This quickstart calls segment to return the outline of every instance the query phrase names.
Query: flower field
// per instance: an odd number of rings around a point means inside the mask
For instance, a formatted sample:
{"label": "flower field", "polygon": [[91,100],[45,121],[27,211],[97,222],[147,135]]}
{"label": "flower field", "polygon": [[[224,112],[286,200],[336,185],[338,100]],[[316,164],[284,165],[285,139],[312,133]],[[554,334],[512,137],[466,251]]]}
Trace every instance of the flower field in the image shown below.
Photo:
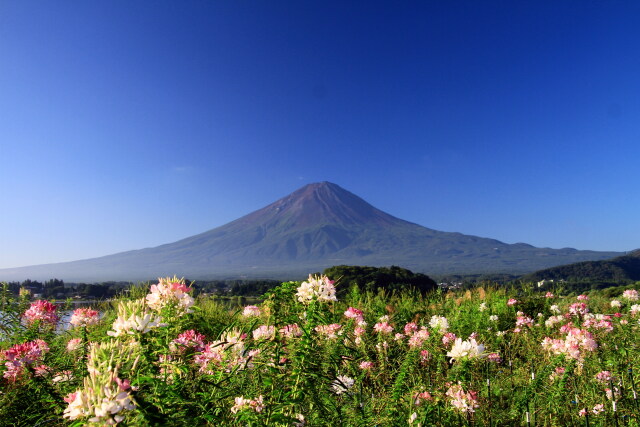
{"label": "flower field", "polygon": [[126,296],[98,307],[76,309],[66,330],[55,331],[61,308],[47,301],[29,301],[25,295],[14,299],[6,291],[2,296],[0,332],[0,426],[76,425],[399,426],[640,426],[640,405],[638,401],[640,302],[636,288],[617,289],[613,298],[596,291],[582,295],[564,295],[560,289],[488,287],[423,295],[409,290],[399,293],[363,293],[354,287],[337,295],[334,283],[324,276],[311,276],[305,282],[287,282],[267,293],[260,305],[231,310],[210,297],[193,298],[191,289],[181,278],[162,278],[156,285],[133,287]]}

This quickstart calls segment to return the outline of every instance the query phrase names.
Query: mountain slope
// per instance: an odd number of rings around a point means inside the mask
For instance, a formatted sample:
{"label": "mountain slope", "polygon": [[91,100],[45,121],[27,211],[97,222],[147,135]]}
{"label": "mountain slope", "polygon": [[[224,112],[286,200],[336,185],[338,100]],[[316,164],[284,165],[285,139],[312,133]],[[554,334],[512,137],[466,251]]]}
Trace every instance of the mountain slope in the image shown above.
{"label": "mountain slope", "polygon": [[609,260],[595,261],[588,261],[559,266],[534,272],[526,276],[525,279],[535,281],[546,279],[574,281],[594,281],[613,282],[640,281],[640,250],[636,250],[626,255],[620,256]]}
{"label": "mountain slope", "polygon": [[507,244],[497,240],[449,232],[441,232],[399,219],[377,209],[355,195],[332,183],[322,182],[308,185],[265,207],[229,223],[201,234],[156,247],[120,253],[99,258],[55,264],[0,270],[0,280],[47,279],[52,277],[76,281],[149,279],[160,275],[175,274],[195,278],[253,277],[298,278],[306,273],[341,264],[382,266],[397,265],[427,274],[500,272],[521,273],[578,261],[608,259],[621,253],[582,251],[568,248],[562,249],[536,248],[526,244]]}

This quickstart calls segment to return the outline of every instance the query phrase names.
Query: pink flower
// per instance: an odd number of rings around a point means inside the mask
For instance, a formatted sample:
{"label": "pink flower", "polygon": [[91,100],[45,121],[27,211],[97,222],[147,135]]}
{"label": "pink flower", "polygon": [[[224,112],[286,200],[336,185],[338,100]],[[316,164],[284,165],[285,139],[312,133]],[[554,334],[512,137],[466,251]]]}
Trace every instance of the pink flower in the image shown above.
{"label": "pink flower", "polygon": [[[49,349],[48,345],[41,339],[37,339],[37,340],[15,345],[2,353],[2,358],[6,360],[5,365],[7,368],[3,376],[11,381],[15,381],[25,370],[26,366],[33,366],[37,362],[41,361],[43,356]],[[38,368],[35,365],[34,369]]]}
{"label": "pink flower", "polygon": [[428,391],[424,391],[424,392],[417,393],[414,398],[414,404],[417,406],[421,405],[423,402],[427,401],[431,401],[434,399]]}
{"label": "pink flower", "polygon": [[638,291],[634,289],[628,289],[623,292],[622,297],[623,298],[628,300],[629,301],[637,301],[640,297]]}
{"label": "pink flower", "polygon": [[583,316],[589,312],[589,310],[586,304],[584,303],[575,303],[570,305],[569,309],[569,313],[574,316]]}
{"label": "pink flower", "polygon": [[75,339],[70,339],[67,344],[66,348],[68,352],[72,352],[82,347],[82,340],[79,338],[73,338]]}
{"label": "pink flower", "polygon": [[521,327],[525,326],[530,327],[534,324],[534,320],[531,318],[527,316],[518,316],[516,320],[516,325],[517,327]]}
{"label": "pink flower", "polygon": [[195,301],[188,293],[192,290],[184,284],[184,279],[170,278],[158,278],[159,283],[151,285],[149,294],[146,297],[146,303],[154,311],[160,312],[166,308],[171,308],[176,315],[180,316],[193,311],[189,308],[194,305]]}
{"label": "pink flower", "polygon": [[548,292],[545,294],[545,298],[554,298],[554,294],[550,292]]}
{"label": "pink flower", "polygon": [[334,339],[339,337],[337,336],[342,334],[341,330],[343,325],[337,324],[331,324],[329,325],[320,325],[315,328],[316,332],[323,336],[327,339]]}
{"label": "pink flower", "polygon": [[501,363],[502,360],[500,355],[497,353],[490,353],[487,357],[488,360],[495,363]]}
{"label": "pink flower", "polygon": [[370,361],[364,361],[359,364],[359,368],[364,371],[368,371],[373,369],[374,367],[374,363]]}
{"label": "pink flower", "polygon": [[457,384],[458,385],[453,385],[447,390],[446,395],[450,399],[450,403],[457,409],[462,412],[471,413],[475,412],[475,409],[479,407],[477,400],[477,392],[473,391],[465,392],[461,385]]}
{"label": "pink flower", "polygon": [[418,331],[413,334],[410,338],[408,343],[410,348],[414,348],[422,346],[423,343],[429,338],[430,334],[427,329],[423,327]]}
{"label": "pink flower", "polygon": [[296,337],[299,337],[303,335],[303,332],[301,328],[296,324],[291,324],[285,326],[279,330],[279,333],[284,337],[288,339]]}
{"label": "pink flower", "polygon": [[595,375],[595,379],[603,383],[607,383],[612,380],[612,375],[610,371],[602,371]]}
{"label": "pink flower", "polygon": [[30,307],[23,315],[28,325],[30,325],[37,321],[39,321],[49,326],[56,326],[59,318],[56,314],[56,305],[44,300],[38,300],[33,302]]}
{"label": "pink flower", "polygon": [[577,300],[584,301],[588,300],[590,298],[586,295],[582,294],[577,296]]}
{"label": "pink flower", "polygon": [[384,334],[388,334],[392,333],[394,328],[387,322],[380,322],[375,324],[373,328],[375,332]]}
{"label": "pink flower", "polygon": [[263,396],[261,395],[255,400],[250,399],[246,399],[242,396],[234,398],[234,406],[230,409],[233,414],[238,413],[236,412],[249,409],[258,413],[262,411],[264,408]]}
{"label": "pink flower", "polygon": [[260,308],[254,305],[250,305],[245,307],[244,306],[243,314],[241,314],[245,317],[258,317],[262,314]]}
{"label": "pink flower", "polygon": [[420,355],[420,362],[422,365],[426,365],[428,362],[431,356],[430,352],[427,350],[421,350]]}
{"label": "pink flower", "polygon": [[604,405],[602,404],[597,404],[593,407],[592,412],[594,415],[598,415],[600,413],[604,411]]}
{"label": "pink flower", "polygon": [[177,347],[178,351],[183,352],[188,349],[192,349],[197,352],[203,352],[205,345],[205,336],[199,333],[194,330],[188,330],[178,335],[178,337],[172,341]]}
{"label": "pink flower", "polygon": [[97,324],[99,321],[99,312],[95,310],[88,308],[77,308],[73,313],[70,320],[70,324],[77,327],[85,327],[91,325]]}
{"label": "pink flower", "polygon": [[445,346],[455,341],[457,337],[456,336],[454,333],[449,332],[445,334],[444,334],[442,338],[442,342]]}
{"label": "pink flower", "polygon": [[515,299],[512,298],[508,300],[507,305],[512,306],[518,303],[519,302]]}
{"label": "pink flower", "polygon": [[581,409],[578,413],[578,414],[580,417],[584,417],[586,416],[588,412],[586,408]]}
{"label": "pink flower", "polygon": [[419,330],[419,328],[417,324],[413,322],[409,322],[411,323],[407,323],[404,327],[404,333],[409,336],[411,336],[411,335]]}
{"label": "pink flower", "polygon": [[364,315],[362,311],[353,307],[349,307],[344,313],[344,316],[348,318],[353,319],[359,322],[363,320],[364,319]]}

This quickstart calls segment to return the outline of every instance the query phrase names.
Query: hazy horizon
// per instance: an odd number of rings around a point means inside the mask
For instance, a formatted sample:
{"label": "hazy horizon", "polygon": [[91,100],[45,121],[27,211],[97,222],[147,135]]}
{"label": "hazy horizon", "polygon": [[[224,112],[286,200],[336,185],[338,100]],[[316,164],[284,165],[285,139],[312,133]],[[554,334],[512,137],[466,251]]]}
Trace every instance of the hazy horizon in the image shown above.
{"label": "hazy horizon", "polygon": [[640,247],[639,201],[636,172],[640,149],[640,80],[640,32],[636,29],[640,4],[633,2],[471,2],[448,3],[254,2],[55,2],[0,2],[0,157],[3,161],[0,183],[0,269],[86,259],[173,242],[224,225],[313,182],[332,181],[389,214],[426,227],[542,247],[605,251],[629,251]]}

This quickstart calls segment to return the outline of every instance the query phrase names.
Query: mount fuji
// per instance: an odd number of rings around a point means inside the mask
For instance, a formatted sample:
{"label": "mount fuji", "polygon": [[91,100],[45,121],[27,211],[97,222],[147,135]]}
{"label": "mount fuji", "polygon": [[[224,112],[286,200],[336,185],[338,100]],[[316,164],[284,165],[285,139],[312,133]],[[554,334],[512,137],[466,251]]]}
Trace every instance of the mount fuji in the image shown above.
{"label": "mount fuji", "polygon": [[359,197],[333,183],[321,182],[307,185],[265,207],[220,227],[174,242],[151,248],[129,251],[92,259],[16,268],[0,269],[0,280],[44,280],[56,277],[66,281],[147,280],[166,275],[184,276],[190,279],[258,278],[299,279],[307,274],[339,264],[379,266],[397,265],[414,271],[430,274],[477,273],[504,273],[519,274],[570,263],[609,259],[624,253],[584,251],[570,248],[556,249],[534,247],[525,243],[508,244],[497,240],[458,233],[438,231],[394,217],[374,207]]}

